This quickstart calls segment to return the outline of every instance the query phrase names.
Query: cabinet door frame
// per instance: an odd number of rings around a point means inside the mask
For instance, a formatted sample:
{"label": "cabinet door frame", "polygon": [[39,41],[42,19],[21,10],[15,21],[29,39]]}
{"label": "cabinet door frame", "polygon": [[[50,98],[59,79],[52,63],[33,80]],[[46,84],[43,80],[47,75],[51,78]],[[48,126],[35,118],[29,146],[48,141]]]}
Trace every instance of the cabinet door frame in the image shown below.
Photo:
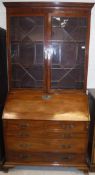
{"label": "cabinet door frame", "polygon": [[44,53],[46,46],[47,48],[47,32],[48,34],[47,29],[48,27],[46,22],[47,20],[47,15],[43,13],[36,13],[30,14],[30,13],[28,14],[18,14],[8,15],[7,20],[7,47],[8,63],[8,88],[10,91],[12,87],[11,83],[12,77],[12,71],[11,56],[11,38],[10,29],[11,21],[11,17],[28,17],[26,16],[32,17],[37,16],[41,17],[40,16],[44,18],[44,24],[45,22],[44,27],[44,39],[43,46],[44,64],[43,66],[44,70],[43,81],[44,81],[42,90],[43,89],[45,91],[46,91],[47,81],[47,76],[48,78],[47,74],[46,69],[47,64],[48,66],[47,59],[45,59],[45,51]]}
{"label": "cabinet door frame", "polygon": [[[52,29],[51,31],[52,24],[51,19],[56,16],[57,17],[69,17],[74,18],[72,17],[79,18],[86,18],[87,22],[86,38],[85,47],[85,54],[84,69],[84,80],[83,89],[86,93],[87,85],[87,81],[88,69],[88,65],[89,51],[89,47],[90,31],[90,14],[83,12],[83,10],[80,14],[80,11],[74,11],[70,13],[69,11],[63,11],[65,12],[57,10],[55,12],[49,13],[49,17],[48,15],[49,21],[48,19],[49,23],[49,27],[50,25],[48,35],[48,39],[51,40],[52,36]],[[51,66],[51,60],[49,63],[49,69]],[[51,77],[50,79],[50,90],[51,88]],[[51,75],[51,69],[50,71],[50,77]],[[51,89],[50,91],[52,91]]]}

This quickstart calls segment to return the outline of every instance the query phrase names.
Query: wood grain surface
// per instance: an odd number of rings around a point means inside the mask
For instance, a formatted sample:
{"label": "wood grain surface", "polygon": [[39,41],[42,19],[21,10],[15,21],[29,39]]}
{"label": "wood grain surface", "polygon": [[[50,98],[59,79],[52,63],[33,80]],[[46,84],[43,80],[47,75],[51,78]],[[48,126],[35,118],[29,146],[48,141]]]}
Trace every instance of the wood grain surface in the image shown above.
{"label": "wood grain surface", "polygon": [[5,107],[3,115],[3,119],[24,119],[43,120],[53,120],[77,121],[88,121],[90,120],[89,115],[88,104],[88,100],[87,96],[83,91],[77,90],[67,90],[59,91],[55,93],[50,94],[50,98],[48,99],[44,99],[44,95],[41,91],[35,90],[27,90],[23,89],[25,90],[14,90],[9,93],[7,98]]}

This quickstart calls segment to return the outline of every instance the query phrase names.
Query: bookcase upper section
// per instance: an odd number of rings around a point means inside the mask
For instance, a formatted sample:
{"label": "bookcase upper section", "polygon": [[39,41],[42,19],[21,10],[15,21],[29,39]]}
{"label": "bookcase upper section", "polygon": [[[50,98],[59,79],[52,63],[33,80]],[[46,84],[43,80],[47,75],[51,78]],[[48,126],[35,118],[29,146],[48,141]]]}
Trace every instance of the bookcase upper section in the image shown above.
{"label": "bookcase upper section", "polygon": [[9,84],[9,88],[41,88],[45,90],[45,92],[49,92],[53,89],[86,89],[87,80],[88,62],[89,45],[90,27],[90,19],[91,9],[94,5],[91,3],[64,3],[60,2],[56,3],[50,2],[28,2],[12,2],[8,3],[4,3],[7,9],[7,30],[8,62],[8,70]]}

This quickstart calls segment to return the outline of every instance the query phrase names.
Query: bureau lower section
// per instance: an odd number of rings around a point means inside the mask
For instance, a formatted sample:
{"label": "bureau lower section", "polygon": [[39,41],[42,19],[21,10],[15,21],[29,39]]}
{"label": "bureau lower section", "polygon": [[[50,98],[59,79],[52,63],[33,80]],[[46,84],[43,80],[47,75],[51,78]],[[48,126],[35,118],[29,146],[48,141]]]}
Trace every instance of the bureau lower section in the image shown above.
{"label": "bureau lower section", "polygon": [[3,120],[4,131],[5,149],[5,162],[6,162],[11,165],[11,164],[16,165],[16,164],[27,165],[42,165],[69,166],[73,166],[77,167],[82,166],[86,166],[87,164],[87,154],[88,136],[88,132],[89,122],[82,122],[60,121],[45,121],[23,120],[9,120],[5,119],[7,120]]}

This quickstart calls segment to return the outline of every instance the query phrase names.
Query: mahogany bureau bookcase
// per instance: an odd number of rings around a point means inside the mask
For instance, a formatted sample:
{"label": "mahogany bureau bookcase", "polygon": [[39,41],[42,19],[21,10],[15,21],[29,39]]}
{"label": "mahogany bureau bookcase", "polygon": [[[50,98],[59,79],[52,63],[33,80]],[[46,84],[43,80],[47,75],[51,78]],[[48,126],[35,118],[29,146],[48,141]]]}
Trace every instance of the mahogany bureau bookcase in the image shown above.
{"label": "mahogany bureau bookcase", "polygon": [[88,66],[89,39],[90,33],[90,15],[93,4],[87,3],[63,3],[55,2],[57,3],[43,2],[24,2],[14,3],[8,2],[3,4],[7,7],[7,48],[8,70],[8,86],[9,90],[3,114],[3,126],[5,149],[5,159],[4,166],[5,168],[19,165],[33,165],[52,166],[75,167],[82,170],[88,170],[88,159],[89,159],[87,151],[88,143],[88,135],[90,118],[88,106],[88,97],[86,93],[87,74]]}

